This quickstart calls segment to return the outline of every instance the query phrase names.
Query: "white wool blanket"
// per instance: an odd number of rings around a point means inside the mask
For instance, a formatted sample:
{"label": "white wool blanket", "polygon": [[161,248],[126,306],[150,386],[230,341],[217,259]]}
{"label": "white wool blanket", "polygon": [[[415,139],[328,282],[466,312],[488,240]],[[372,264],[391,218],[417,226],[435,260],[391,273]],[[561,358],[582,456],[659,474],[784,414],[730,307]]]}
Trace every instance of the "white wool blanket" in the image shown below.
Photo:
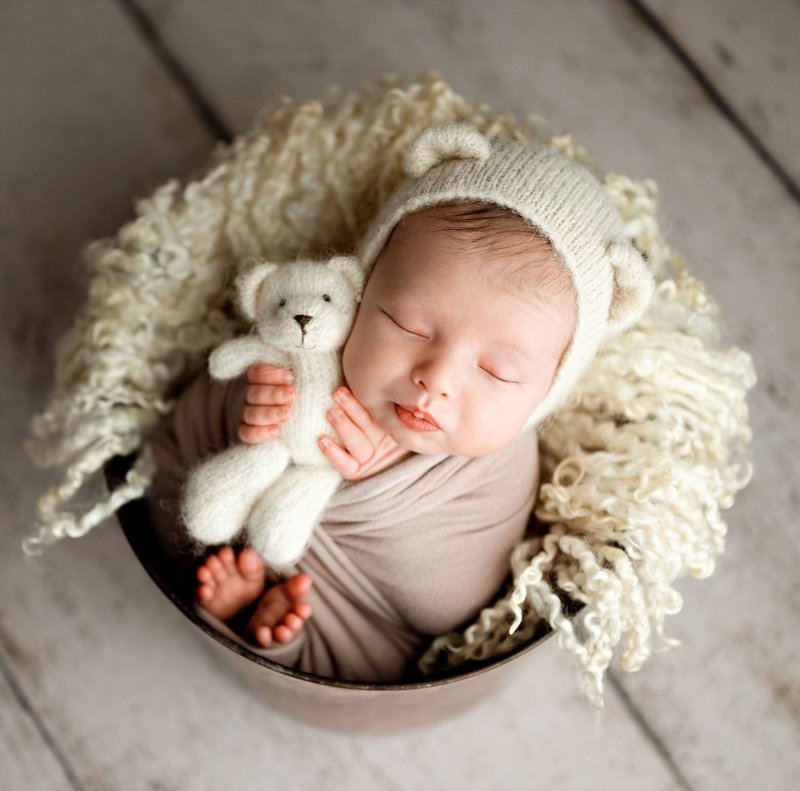
{"label": "white wool blanket", "polygon": [[[159,419],[173,408],[175,396],[218,343],[244,330],[244,320],[233,311],[230,287],[239,262],[254,254],[277,260],[352,250],[372,215],[402,177],[402,155],[417,133],[433,122],[463,119],[489,136],[540,140],[587,165],[601,178],[626,221],[626,232],[651,263],[659,285],[651,309],[632,330],[607,342],[565,406],[540,429],[542,481],[534,513],[550,532],[519,544],[510,557],[513,587],[463,632],[439,637],[421,661],[421,669],[502,655],[528,640],[541,615],[558,634],[559,644],[579,660],[582,686],[596,707],[602,707],[604,674],[620,641],[619,666],[635,672],[650,655],[680,643],[664,634],[664,618],[683,607],[674,583],[683,576],[708,577],[725,545],[726,525],[721,513],[752,475],[746,394],[756,381],[750,356],[724,341],[718,306],[664,239],[656,219],[657,187],[654,181],[599,171],[569,135],[543,136],[533,116],[526,122],[457,95],[437,74],[413,83],[387,77],[349,95],[333,90],[322,100],[297,104],[288,98],[277,111],[262,113],[249,131],[216,148],[207,169],[182,180],[174,178],[135,205],[135,217],[114,236],[93,241],[83,253],[92,277],[87,301],[59,346],[53,391],[46,409],[33,420],[28,451],[37,464],[60,467],[63,477],[38,500],[38,530],[24,544],[29,553],[66,536],[80,537],[146,490],[154,470],[152,454],[141,452],[125,483],[112,493],[97,494],[96,482],[110,457],[136,452]],[[576,602],[584,605],[577,617],[569,614]]]}

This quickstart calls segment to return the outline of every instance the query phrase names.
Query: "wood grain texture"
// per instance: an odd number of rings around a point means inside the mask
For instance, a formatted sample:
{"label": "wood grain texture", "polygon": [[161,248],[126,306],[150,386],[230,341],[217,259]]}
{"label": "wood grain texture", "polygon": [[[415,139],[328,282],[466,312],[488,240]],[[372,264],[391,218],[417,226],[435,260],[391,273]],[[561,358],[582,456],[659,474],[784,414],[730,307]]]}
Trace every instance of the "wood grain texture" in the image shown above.
{"label": "wood grain texture", "polygon": [[[37,725],[35,714],[25,708],[16,691],[4,673],[0,672],[0,789],[29,789],[33,791],[74,791],[75,787]],[[7,645],[2,647],[7,650]]]}
{"label": "wood grain texture", "polygon": [[794,0],[770,0],[754,3],[743,0],[711,0],[696,4],[689,0],[640,0],[693,60],[746,126],[754,132],[758,140],[786,170],[796,186],[800,187],[800,48],[800,5]]}
{"label": "wood grain texture", "polygon": [[86,287],[77,253],[83,240],[113,232],[129,215],[132,198],[201,162],[212,144],[208,129],[134,23],[112,3],[34,0],[0,12],[0,66],[15,78],[0,83],[4,122],[0,129],[0,265],[3,269],[0,365],[9,375],[0,391],[3,449],[0,471],[0,627],[17,648],[2,658],[86,789],[240,787],[264,780],[294,788],[504,788],[521,783],[573,789],[611,785],[623,789],[790,787],[800,768],[800,707],[797,670],[800,542],[796,528],[800,491],[796,405],[800,400],[797,297],[800,291],[798,206],[672,54],[624,2],[508,2],[500,11],[476,0],[406,4],[343,0],[311,4],[234,0],[223,7],[208,0],[141,0],[160,42],[183,67],[225,126],[243,131],[262,104],[282,95],[315,96],[333,81],[350,89],[389,70],[413,75],[435,67],[462,93],[488,100],[493,107],[545,115],[556,132],[568,127],[605,168],[656,178],[661,186],[662,219],[669,237],[722,304],[732,339],[753,353],[761,381],[752,397],[756,478],[731,511],[729,549],[711,580],[682,582],[686,608],[666,628],[686,644],[633,675],[617,674],[623,696],[608,692],[604,729],[595,734],[593,715],[577,691],[572,662],[551,640],[541,651],[539,670],[473,712],[447,723],[399,737],[353,737],[315,730],[269,712],[222,669],[137,566],[113,523],[78,542],[62,542],[37,561],[22,561],[18,542],[30,530],[34,500],[49,476],[29,469],[19,448],[31,413],[42,405],[52,373],[53,342],[68,325]]}

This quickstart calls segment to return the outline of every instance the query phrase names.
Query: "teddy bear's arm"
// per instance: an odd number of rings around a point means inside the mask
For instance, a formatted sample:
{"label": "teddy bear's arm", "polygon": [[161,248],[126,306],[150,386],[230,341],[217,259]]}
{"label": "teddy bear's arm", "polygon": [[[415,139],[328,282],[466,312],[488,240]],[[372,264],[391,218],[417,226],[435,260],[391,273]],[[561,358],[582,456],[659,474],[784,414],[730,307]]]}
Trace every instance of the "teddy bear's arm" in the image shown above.
{"label": "teddy bear's arm", "polygon": [[266,344],[257,336],[249,335],[230,340],[222,344],[213,351],[209,357],[209,372],[214,379],[221,380],[230,379],[241,374],[251,365],[258,362],[263,362],[286,367],[289,363],[288,355],[273,347]]}

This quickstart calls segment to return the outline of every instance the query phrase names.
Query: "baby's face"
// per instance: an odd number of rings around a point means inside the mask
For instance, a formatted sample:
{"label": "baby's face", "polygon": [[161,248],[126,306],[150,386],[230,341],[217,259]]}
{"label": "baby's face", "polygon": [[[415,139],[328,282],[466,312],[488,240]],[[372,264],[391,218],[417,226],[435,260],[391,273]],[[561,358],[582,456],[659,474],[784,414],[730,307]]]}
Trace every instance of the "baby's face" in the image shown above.
{"label": "baby's face", "polygon": [[[366,286],[356,319],[343,351],[343,369],[346,382],[358,400],[368,409],[379,426],[404,449],[425,454],[441,453],[477,457],[497,451],[511,442],[548,390],[575,325],[574,296],[548,297],[544,306],[497,284],[480,273],[492,272],[486,249],[441,230],[424,212],[408,216],[379,256]],[[525,263],[525,252],[502,253],[506,258],[516,256],[520,265]],[[423,420],[414,416],[414,410],[427,413]]]}

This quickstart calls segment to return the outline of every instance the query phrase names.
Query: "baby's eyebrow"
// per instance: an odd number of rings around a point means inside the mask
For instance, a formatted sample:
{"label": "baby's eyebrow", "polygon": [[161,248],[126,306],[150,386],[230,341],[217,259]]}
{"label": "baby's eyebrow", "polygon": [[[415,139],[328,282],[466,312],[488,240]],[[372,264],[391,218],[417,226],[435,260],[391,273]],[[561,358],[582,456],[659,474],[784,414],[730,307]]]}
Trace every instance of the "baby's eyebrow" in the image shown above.
{"label": "baby's eyebrow", "polygon": [[530,350],[512,342],[496,341],[491,344],[492,351],[493,350],[497,349],[510,352],[521,359],[526,360],[530,358]]}

